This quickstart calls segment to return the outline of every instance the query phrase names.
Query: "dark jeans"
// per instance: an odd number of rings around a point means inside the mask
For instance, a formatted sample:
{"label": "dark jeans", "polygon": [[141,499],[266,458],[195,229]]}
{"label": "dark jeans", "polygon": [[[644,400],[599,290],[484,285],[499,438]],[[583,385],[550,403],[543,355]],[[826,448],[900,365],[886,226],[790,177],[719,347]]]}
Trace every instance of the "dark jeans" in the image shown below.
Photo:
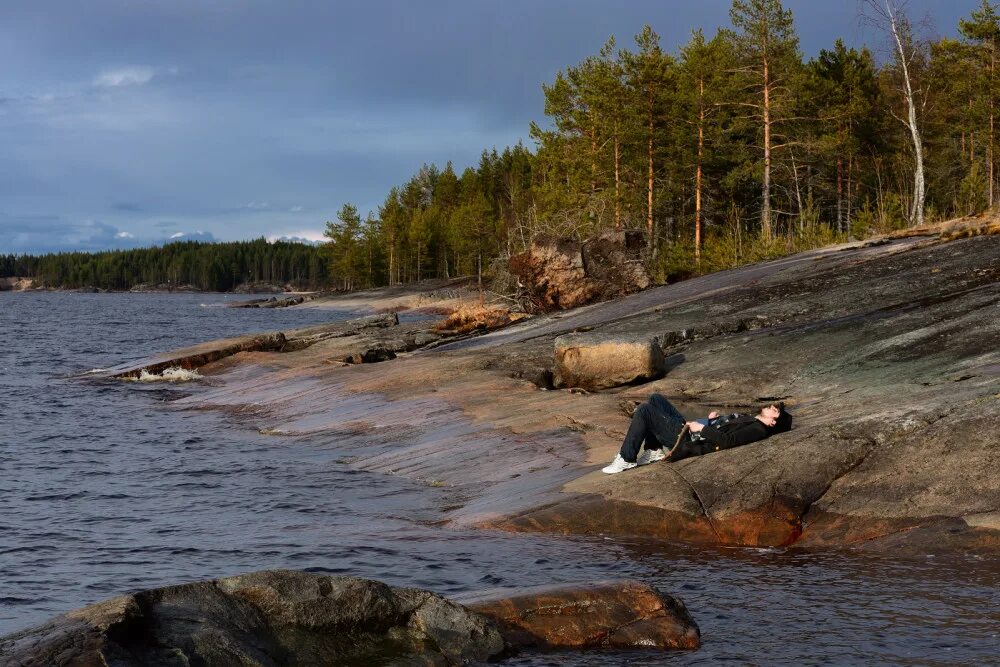
{"label": "dark jeans", "polygon": [[658,394],[652,394],[647,402],[637,407],[620,451],[621,456],[628,462],[635,462],[641,447],[644,443],[647,450],[669,448],[673,446],[686,420],[666,398]]}

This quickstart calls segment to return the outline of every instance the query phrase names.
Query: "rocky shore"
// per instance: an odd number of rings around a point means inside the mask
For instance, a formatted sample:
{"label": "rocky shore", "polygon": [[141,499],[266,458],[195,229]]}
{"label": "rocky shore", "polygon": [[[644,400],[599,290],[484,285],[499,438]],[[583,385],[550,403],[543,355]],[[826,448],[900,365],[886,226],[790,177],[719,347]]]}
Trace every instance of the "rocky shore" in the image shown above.
{"label": "rocky shore", "polygon": [[26,291],[35,289],[35,282],[32,278],[16,277],[7,277],[3,278],[0,278],[0,291]]}
{"label": "rocky shore", "polygon": [[[288,335],[279,347],[234,348],[200,369],[222,384],[178,404],[232,410],[252,417],[272,434],[333,431],[357,448],[351,466],[454,486],[462,501],[441,510],[444,522],[516,530],[650,536],[704,543],[879,550],[897,554],[965,550],[995,553],[1000,545],[1000,444],[991,425],[1000,417],[1000,236],[956,233],[954,224],[908,235],[823,249],[655,288],[615,300],[532,318],[483,335],[453,339],[423,323],[346,324]],[[758,444],[671,464],[657,464],[609,477],[596,470],[616,452],[633,407],[654,391],[665,394],[691,413],[744,409],[766,400],[784,399],[796,416],[796,429]],[[407,296],[398,289],[327,297],[298,306],[350,310],[367,298],[370,305],[436,305],[426,293]],[[624,345],[655,346],[642,364],[660,364],[659,373],[609,377],[621,364],[600,365]],[[559,350],[578,338],[597,351],[590,381],[567,374]],[[404,446],[386,447],[385,440],[404,427],[417,434]],[[635,359],[632,347],[619,359]]]}
{"label": "rocky shore", "polygon": [[[606,302],[521,320],[499,318],[495,330],[449,328],[431,315],[476,306],[468,288],[440,286],[321,297],[292,307],[392,311],[321,326],[211,342],[110,369],[109,377],[125,379],[196,369],[209,386],[173,403],[181,408],[225,410],[275,436],[327,432],[351,455],[340,462],[357,470],[396,475],[450,490],[440,495],[439,524],[516,531],[632,536],[706,544],[873,551],[899,556],[957,552],[1000,553],[1000,442],[993,427],[1000,413],[1000,236],[975,225],[953,223],[888,238],[833,247],[655,288]],[[95,605],[0,640],[0,654],[15,664],[95,664],[122,651],[145,664],[172,664],[163,650],[229,665],[212,650],[255,656],[255,665],[284,660],[282,651],[344,651],[367,660],[384,645],[400,652],[377,658],[384,664],[456,664],[528,647],[697,647],[699,632],[679,601],[630,583],[470,596],[457,605],[424,592],[295,573],[262,573],[145,592]],[[783,399],[795,416],[795,428],[765,441],[675,463],[657,463],[608,477],[598,471],[616,452],[635,406],[655,391],[666,395],[691,416]],[[390,601],[392,621],[367,619],[359,643],[310,639],[307,631],[330,592],[358,586]],[[207,609],[223,614],[210,639],[182,620]],[[460,632],[412,620],[430,599],[455,626]]]}

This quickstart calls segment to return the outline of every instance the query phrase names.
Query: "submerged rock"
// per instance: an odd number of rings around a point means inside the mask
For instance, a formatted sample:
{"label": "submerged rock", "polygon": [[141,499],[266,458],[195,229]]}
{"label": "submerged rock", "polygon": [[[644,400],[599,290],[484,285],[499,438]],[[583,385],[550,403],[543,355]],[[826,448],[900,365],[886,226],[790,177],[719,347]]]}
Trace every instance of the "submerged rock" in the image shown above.
{"label": "submerged rock", "polygon": [[696,649],[700,647],[700,631],[682,601],[639,582],[623,581],[580,586],[556,586],[521,590],[512,595],[471,597],[461,600],[471,609],[495,621],[508,644],[515,648],[563,649],[568,648],[617,648]]}
{"label": "submerged rock", "polygon": [[664,358],[658,337],[645,336],[613,335],[594,333],[576,333],[557,337],[554,342],[555,367],[554,372],[554,384],[558,387],[577,387],[589,390],[603,389],[658,378],[664,373]]}
{"label": "submerged rock", "polygon": [[55,618],[44,624],[0,639],[0,663],[22,667],[65,665],[177,666],[198,664],[215,666],[352,664],[357,665],[455,665],[487,660],[503,652],[505,643],[496,628],[486,618],[428,591],[391,587],[376,581],[276,570],[144,591],[108,600]]}

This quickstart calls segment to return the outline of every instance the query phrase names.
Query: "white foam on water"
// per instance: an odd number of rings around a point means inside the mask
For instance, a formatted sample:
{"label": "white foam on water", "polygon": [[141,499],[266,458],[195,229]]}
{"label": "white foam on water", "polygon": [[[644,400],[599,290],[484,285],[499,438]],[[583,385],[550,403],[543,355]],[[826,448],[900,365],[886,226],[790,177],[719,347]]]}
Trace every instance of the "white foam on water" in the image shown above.
{"label": "white foam on water", "polygon": [[109,369],[103,368],[94,368],[85,372],[84,375],[87,375],[98,374],[106,372]]}
{"label": "white foam on water", "polygon": [[131,378],[131,380],[144,383],[159,382],[165,382],[178,383],[199,380],[203,378],[196,370],[189,370],[178,367],[172,367],[166,369],[159,374],[153,374],[143,369],[138,378]]}

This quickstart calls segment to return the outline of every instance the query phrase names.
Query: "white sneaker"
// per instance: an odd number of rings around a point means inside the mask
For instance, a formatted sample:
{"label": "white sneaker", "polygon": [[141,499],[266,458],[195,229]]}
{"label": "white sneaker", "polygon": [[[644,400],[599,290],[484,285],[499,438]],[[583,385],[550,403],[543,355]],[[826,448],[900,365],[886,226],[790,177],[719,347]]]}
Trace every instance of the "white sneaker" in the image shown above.
{"label": "white sneaker", "polygon": [[612,462],[611,464],[603,468],[601,472],[608,474],[615,474],[632,468],[637,467],[637,463],[625,461],[619,453]]}
{"label": "white sneaker", "polygon": [[654,449],[652,450],[645,450],[637,457],[637,465],[641,466],[660,461],[666,458],[666,456],[662,449]]}

